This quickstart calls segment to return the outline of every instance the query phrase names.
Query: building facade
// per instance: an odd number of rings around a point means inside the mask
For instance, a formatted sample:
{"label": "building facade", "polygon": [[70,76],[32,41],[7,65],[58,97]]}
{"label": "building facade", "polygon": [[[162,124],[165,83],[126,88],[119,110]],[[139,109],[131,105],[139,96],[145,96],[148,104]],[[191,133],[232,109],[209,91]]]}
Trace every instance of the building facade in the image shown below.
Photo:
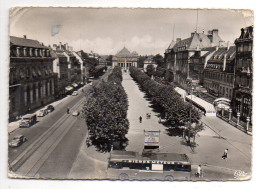
{"label": "building facade", "polygon": [[154,60],[153,61],[153,56],[149,56],[144,60],[144,64],[143,68],[145,72],[147,71],[147,67],[148,65],[152,65],[155,69],[156,71],[157,66],[158,66]]}
{"label": "building facade", "polygon": [[234,70],[235,58],[236,50],[235,46],[229,46],[225,47],[219,47],[213,54],[209,60],[208,60],[203,73],[204,73],[204,78],[203,85],[211,95],[213,95],[216,97],[223,97],[227,98],[231,101],[233,94]]}
{"label": "building facade", "polygon": [[235,40],[236,50],[235,73],[234,91],[233,100],[233,112],[236,116],[238,112],[239,114],[240,112],[240,118],[246,122],[246,118],[251,120],[252,110],[252,81],[253,75],[252,66],[252,62],[253,40],[253,26],[249,26],[251,27],[243,28],[241,29],[241,33],[240,37]]}
{"label": "building facade", "polygon": [[128,49],[124,47],[121,51],[119,51],[114,57],[113,55],[112,62],[112,67],[119,66],[124,69],[128,69],[132,66],[137,67],[137,62],[139,57],[137,53],[135,51],[131,53]]}
{"label": "building facade", "polygon": [[[203,63],[199,64],[192,62],[192,57],[200,57],[205,59],[204,64],[211,50],[206,49],[211,47],[218,46],[223,43],[222,39],[219,37],[217,28],[212,30],[208,31],[208,34],[192,32],[190,37],[185,39],[177,38],[175,43],[173,40],[170,45],[165,52],[165,60],[166,66],[170,72],[173,76],[174,82],[182,88],[187,90],[189,87],[187,83],[187,78],[191,79],[193,83],[194,82],[198,83],[200,77],[203,77],[203,75],[199,69],[203,66]],[[193,61],[197,61],[196,58],[193,58]],[[201,55],[205,55],[205,57],[201,57]]]}
{"label": "building facade", "polygon": [[50,49],[39,42],[31,39],[27,39],[25,35],[24,38],[22,38],[11,36],[10,39],[10,61],[9,84],[9,121],[14,120],[17,116],[22,115],[34,109],[42,106],[54,100],[54,95],[55,75],[53,72],[53,62],[54,58],[52,58],[50,53]]}

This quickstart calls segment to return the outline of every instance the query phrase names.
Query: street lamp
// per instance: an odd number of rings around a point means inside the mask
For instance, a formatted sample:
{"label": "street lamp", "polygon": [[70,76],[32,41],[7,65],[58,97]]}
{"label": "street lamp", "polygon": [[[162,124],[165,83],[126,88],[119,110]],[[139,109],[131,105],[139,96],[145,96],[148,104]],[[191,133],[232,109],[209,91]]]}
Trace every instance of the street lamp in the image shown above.
{"label": "street lamp", "polygon": [[239,126],[240,118],[240,112],[237,112],[237,124],[235,125]]}
{"label": "street lamp", "polygon": [[247,122],[246,127],[246,131],[248,134],[249,129],[250,117],[247,117],[246,120]]}

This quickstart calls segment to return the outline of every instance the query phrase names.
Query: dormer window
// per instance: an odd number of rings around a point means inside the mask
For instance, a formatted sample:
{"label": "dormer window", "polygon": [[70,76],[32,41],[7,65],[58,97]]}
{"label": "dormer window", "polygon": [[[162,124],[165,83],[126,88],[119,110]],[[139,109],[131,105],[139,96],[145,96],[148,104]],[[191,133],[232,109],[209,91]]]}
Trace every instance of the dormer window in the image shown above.
{"label": "dormer window", "polygon": [[38,49],[35,49],[35,55],[37,58],[38,54]]}
{"label": "dormer window", "polygon": [[25,56],[27,56],[27,51],[26,50],[28,49],[24,48],[23,49],[23,56],[27,57]]}
{"label": "dormer window", "polygon": [[39,49],[39,56],[42,56],[42,49]]}
{"label": "dormer window", "polygon": [[21,55],[20,51],[20,47],[17,47],[16,50],[17,57],[20,57]]}
{"label": "dormer window", "polygon": [[32,50],[34,49],[30,48],[29,51],[29,56],[33,56],[33,51]]}

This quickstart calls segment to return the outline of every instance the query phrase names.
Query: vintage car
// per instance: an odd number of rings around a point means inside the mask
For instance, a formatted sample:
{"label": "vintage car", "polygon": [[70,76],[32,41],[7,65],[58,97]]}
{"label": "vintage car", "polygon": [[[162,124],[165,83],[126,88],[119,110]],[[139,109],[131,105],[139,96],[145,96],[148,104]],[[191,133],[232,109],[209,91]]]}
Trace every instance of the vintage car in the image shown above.
{"label": "vintage car", "polygon": [[14,137],[9,143],[9,147],[17,147],[21,145],[28,140],[27,139],[25,136],[21,135],[18,135]]}
{"label": "vintage car", "polygon": [[72,96],[77,96],[78,94],[78,92],[77,91],[73,91]]}
{"label": "vintage car", "polygon": [[48,114],[48,110],[46,109],[42,109],[37,113],[37,117],[43,117]]}
{"label": "vintage car", "polygon": [[77,110],[76,110],[71,114],[74,116],[79,116],[80,112]]}
{"label": "vintage car", "polygon": [[54,106],[53,105],[49,105],[49,107],[48,105],[46,109],[48,112],[49,113],[55,110]]}

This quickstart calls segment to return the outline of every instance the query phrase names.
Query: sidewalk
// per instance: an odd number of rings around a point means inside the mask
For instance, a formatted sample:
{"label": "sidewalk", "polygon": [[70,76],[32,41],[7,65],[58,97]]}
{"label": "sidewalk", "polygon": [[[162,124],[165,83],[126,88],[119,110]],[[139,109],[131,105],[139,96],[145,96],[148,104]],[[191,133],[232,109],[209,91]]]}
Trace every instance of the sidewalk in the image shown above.
{"label": "sidewalk", "polygon": [[[29,114],[36,114],[42,109],[48,108],[46,107],[50,105],[51,105],[55,106],[54,107],[63,102],[67,100],[68,97],[69,99],[70,95],[69,95],[65,97],[56,101],[50,103],[44,106],[39,109],[32,112]],[[17,121],[10,122],[8,125],[8,132],[9,134],[18,128],[19,128],[19,126],[20,120],[15,120]],[[80,90],[86,86],[86,85],[77,90],[80,91],[82,91]],[[26,114],[22,116],[28,115]]]}
{"label": "sidewalk", "polygon": [[[127,116],[130,123],[130,128],[127,137],[129,139],[129,143],[125,150],[142,152],[144,142],[144,130],[160,130],[160,151],[163,152],[187,154],[192,162],[193,165],[204,164],[208,166],[215,166],[214,171],[218,166],[220,171],[224,168],[231,170],[232,174],[234,170],[242,170],[249,174],[251,173],[251,147],[252,137],[231,126],[229,124],[218,118],[208,118],[203,116],[202,121],[210,127],[206,127],[199,135],[196,139],[197,147],[193,150],[188,146],[182,144],[183,139],[180,137],[169,136],[166,131],[166,127],[159,123],[158,124],[159,119],[153,111],[150,102],[145,99],[145,94],[139,90],[138,85],[134,82],[129,74],[125,73],[123,75],[123,80],[122,84],[128,96],[129,102],[128,116]],[[225,148],[229,148],[229,155],[228,159],[224,160],[221,157]],[[147,120],[145,115],[147,113],[151,113],[151,119]],[[138,117],[143,116],[143,122],[139,123]],[[217,180],[222,180],[224,179],[219,177],[219,174],[215,174]]]}

